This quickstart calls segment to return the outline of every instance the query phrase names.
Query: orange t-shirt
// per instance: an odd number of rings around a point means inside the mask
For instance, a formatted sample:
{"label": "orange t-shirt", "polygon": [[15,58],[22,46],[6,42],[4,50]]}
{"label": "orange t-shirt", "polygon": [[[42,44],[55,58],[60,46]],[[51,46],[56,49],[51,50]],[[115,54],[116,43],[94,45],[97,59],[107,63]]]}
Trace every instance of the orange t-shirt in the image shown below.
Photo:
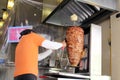
{"label": "orange t-shirt", "polygon": [[18,44],[16,48],[15,55],[15,70],[14,75],[15,77],[19,75],[26,74],[30,74],[28,73],[32,74],[35,74],[37,77],[38,73],[38,47],[42,45],[40,44],[46,39],[41,36],[35,33],[31,32],[30,34],[22,36],[22,38],[21,38],[19,43]]}

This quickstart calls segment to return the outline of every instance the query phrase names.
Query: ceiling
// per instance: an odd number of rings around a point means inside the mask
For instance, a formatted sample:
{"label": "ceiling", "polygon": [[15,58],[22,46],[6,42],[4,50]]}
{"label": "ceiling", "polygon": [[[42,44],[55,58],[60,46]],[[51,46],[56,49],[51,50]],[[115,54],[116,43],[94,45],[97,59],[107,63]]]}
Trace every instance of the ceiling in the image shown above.
{"label": "ceiling", "polygon": [[7,8],[7,1],[9,0],[0,0],[0,17],[2,17],[3,12],[4,11],[2,10]]}

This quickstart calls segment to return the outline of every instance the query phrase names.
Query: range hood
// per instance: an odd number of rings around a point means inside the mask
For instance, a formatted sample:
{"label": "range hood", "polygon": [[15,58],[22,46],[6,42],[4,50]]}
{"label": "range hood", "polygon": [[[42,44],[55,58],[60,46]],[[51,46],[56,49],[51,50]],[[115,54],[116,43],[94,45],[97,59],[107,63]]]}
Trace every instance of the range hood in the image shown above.
{"label": "range hood", "polygon": [[63,0],[52,12],[48,17],[43,20],[43,23],[54,24],[54,25],[67,26],[72,26],[73,24],[74,23],[70,20],[70,16],[73,14],[76,14],[78,17],[78,21],[75,22],[75,25],[81,26],[85,28],[88,26],[89,26],[90,23],[97,23],[107,18],[112,14],[116,12],[117,12],[117,2],[114,0]]}

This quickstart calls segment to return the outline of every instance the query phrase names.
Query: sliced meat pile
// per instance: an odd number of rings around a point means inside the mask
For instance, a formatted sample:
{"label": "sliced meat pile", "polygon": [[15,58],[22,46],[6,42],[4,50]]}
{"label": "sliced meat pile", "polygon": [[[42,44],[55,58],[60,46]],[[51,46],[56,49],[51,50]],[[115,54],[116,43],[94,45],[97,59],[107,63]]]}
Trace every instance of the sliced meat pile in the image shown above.
{"label": "sliced meat pile", "polygon": [[66,36],[67,48],[69,61],[72,67],[73,66],[77,66],[79,63],[81,58],[81,54],[83,50],[84,44],[84,32],[82,28],[81,27],[73,26],[71,27],[69,27],[66,32]]}

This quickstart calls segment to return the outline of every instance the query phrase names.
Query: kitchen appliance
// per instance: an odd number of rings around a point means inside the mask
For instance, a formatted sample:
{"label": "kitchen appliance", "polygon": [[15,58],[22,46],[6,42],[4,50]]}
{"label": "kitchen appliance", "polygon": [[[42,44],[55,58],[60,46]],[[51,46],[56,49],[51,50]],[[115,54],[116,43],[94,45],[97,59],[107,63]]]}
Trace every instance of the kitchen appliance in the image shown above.
{"label": "kitchen appliance", "polygon": [[72,74],[72,72],[68,72],[64,70],[61,70],[63,69],[57,71],[55,70],[51,70],[45,73],[44,75],[51,78],[52,77],[56,79],[57,80],[111,80],[110,76],[102,75],[102,71],[101,73],[102,67],[101,68],[102,64],[102,52],[101,52],[102,50],[101,45],[102,47],[101,43],[102,45],[101,40],[102,42],[101,30],[101,26],[95,25],[96,24],[91,24],[89,33],[87,34],[90,34],[89,38],[85,38],[88,39],[90,39],[88,43],[87,45],[86,43],[86,48],[88,48],[89,55],[88,57],[89,65],[87,65],[89,69],[88,70],[87,72],[85,71],[77,73],[73,72]]}

